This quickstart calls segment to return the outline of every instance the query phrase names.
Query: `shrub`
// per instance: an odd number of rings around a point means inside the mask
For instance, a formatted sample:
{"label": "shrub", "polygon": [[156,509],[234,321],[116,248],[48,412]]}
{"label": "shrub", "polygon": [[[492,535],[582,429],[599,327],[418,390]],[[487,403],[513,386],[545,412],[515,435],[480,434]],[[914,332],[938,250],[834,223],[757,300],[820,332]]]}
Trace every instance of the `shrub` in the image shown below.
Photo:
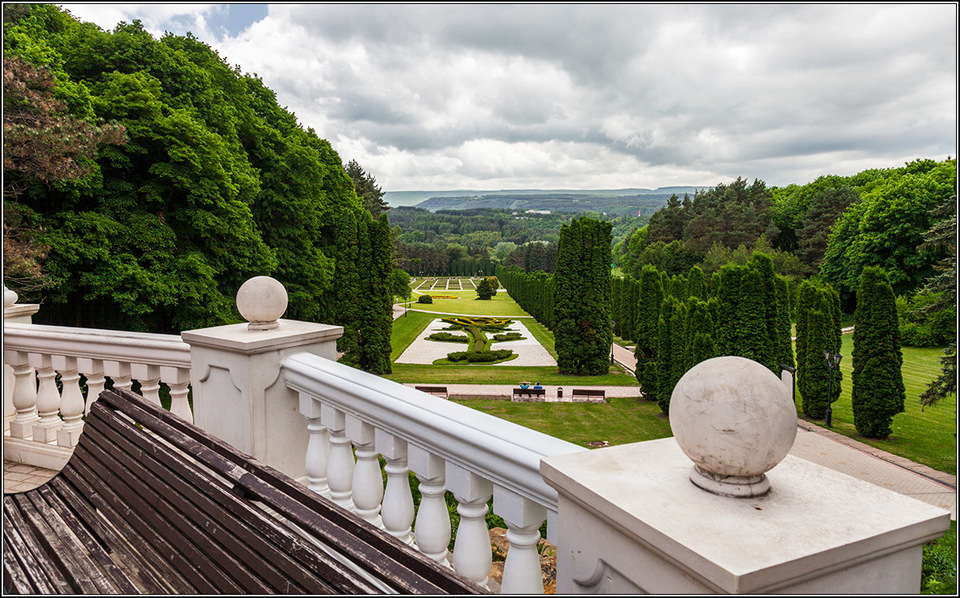
{"label": "shrub", "polygon": [[448,332],[437,332],[425,337],[430,340],[445,342],[461,342],[465,343],[470,341],[470,337],[463,335],[455,335]]}
{"label": "shrub", "polygon": [[503,360],[508,358],[513,355],[513,351],[509,350],[495,350],[493,351],[473,351],[455,352],[448,354],[447,358],[451,361],[455,362],[466,361],[470,363],[485,363]]}
{"label": "shrub", "polygon": [[417,300],[418,303],[425,304],[432,304],[433,302],[433,298],[429,295],[420,295]]}

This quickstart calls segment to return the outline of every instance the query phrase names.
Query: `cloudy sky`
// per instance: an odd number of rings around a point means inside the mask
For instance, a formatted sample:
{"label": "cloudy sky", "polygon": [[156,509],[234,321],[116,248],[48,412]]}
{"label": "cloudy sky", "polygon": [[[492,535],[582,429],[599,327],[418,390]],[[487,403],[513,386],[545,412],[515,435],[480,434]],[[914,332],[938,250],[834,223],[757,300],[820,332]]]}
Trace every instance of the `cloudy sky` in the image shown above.
{"label": "cloudy sky", "polygon": [[895,167],[918,158],[943,159],[957,156],[957,7],[956,3],[862,4],[221,4],[62,4],[76,17],[110,30],[120,21],[139,19],[152,34],[191,32],[244,72],[258,74],[302,124],[330,141],[345,162],[355,158],[387,191],[465,189],[601,189],[679,185],[711,186],[741,176],[779,186],[805,183],[825,174],[851,175],[867,168]]}

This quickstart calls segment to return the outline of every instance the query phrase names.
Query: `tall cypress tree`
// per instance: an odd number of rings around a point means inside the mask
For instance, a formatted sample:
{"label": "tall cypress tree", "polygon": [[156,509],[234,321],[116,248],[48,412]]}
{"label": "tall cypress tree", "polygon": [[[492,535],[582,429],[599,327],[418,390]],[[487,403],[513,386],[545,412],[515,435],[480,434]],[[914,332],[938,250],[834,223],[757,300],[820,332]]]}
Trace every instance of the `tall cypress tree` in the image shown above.
{"label": "tall cypress tree", "polygon": [[339,309],[335,311],[334,323],[343,326],[344,330],[343,334],[337,342],[337,349],[342,353],[341,362],[355,367],[359,365],[359,324],[361,320],[361,276],[358,270],[359,254],[357,220],[353,211],[348,210],[343,213],[338,224],[336,240],[336,263],[334,275],[334,292]]}
{"label": "tall cypress tree", "polygon": [[684,353],[684,373],[702,361],[717,356],[713,335],[714,326],[708,303],[699,299],[695,296],[689,296],[686,303],[686,325]]}
{"label": "tall cypress tree", "polygon": [[687,296],[697,298],[703,300],[707,300],[707,294],[705,280],[703,271],[698,265],[693,265],[688,273],[687,282]]}
{"label": "tall cypress tree", "polygon": [[658,324],[658,358],[656,363],[657,377],[657,401],[659,406],[664,413],[668,413],[672,387],[670,383],[672,371],[673,343],[675,339],[672,327],[676,319],[672,317],[677,300],[671,295],[667,295],[662,304]]}
{"label": "tall cypress tree", "polygon": [[600,375],[609,372],[609,352],[611,347],[610,306],[611,281],[610,268],[611,224],[588,218],[579,218],[562,227],[558,245],[557,267],[554,277],[555,344],[559,372],[583,375]]}
{"label": "tall cypress tree", "polygon": [[824,351],[839,353],[841,346],[839,296],[830,285],[820,286],[811,281],[803,281],[798,290],[797,321],[796,333],[797,339],[797,386],[801,395],[804,414],[811,418],[820,419],[825,417],[827,401],[833,402],[839,397],[843,375],[838,368],[833,371],[832,396],[826,397],[831,385],[829,378],[831,374],[826,362]]}
{"label": "tall cypress tree", "polygon": [[660,274],[653,265],[645,265],[642,270],[638,288],[637,315],[635,327],[635,336],[636,340],[635,355],[637,362],[635,374],[646,399],[657,400],[657,366],[659,337],[658,332],[658,325],[663,293]]}
{"label": "tall cypress tree", "polygon": [[781,276],[777,276],[775,281],[776,313],[775,347],[776,361],[778,366],[782,364],[791,368],[795,367],[793,344],[791,337],[791,324],[789,298],[789,286],[787,280]]}
{"label": "tall cypress tree", "polygon": [[857,293],[853,350],[852,403],[855,426],[859,434],[871,438],[886,438],[892,433],[892,417],[905,409],[905,391],[901,370],[902,363],[897,314],[894,294],[886,273],[878,267],[866,267],[862,272]]}

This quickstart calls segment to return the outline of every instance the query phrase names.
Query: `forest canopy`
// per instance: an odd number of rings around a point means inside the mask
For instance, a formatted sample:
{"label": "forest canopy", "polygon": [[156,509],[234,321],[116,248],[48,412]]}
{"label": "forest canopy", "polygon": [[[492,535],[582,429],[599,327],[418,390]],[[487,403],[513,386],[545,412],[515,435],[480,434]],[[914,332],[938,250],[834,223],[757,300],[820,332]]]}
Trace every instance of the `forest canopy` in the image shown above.
{"label": "forest canopy", "polygon": [[9,215],[39,249],[47,280],[41,292],[15,288],[26,299],[49,304],[36,318],[47,323],[169,332],[239,321],[233,299],[241,283],[255,275],[272,275],[285,285],[289,296],[288,318],[321,321],[332,319],[335,228],[343,212],[363,209],[337,152],[312,129],[304,129],[256,75],[243,74],[196,37],[167,34],[156,40],[136,20],[106,32],[50,4],[4,5],[4,56],[21,60],[52,77],[55,84],[44,101],[60,101],[62,117],[85,121],[91,126],[125,131],[125,142],[98,143],[91,156],[76,159],[85,166],[81,176],[45,180],[26,168],[16,172],[17,189],[4,189],[5,229]]}

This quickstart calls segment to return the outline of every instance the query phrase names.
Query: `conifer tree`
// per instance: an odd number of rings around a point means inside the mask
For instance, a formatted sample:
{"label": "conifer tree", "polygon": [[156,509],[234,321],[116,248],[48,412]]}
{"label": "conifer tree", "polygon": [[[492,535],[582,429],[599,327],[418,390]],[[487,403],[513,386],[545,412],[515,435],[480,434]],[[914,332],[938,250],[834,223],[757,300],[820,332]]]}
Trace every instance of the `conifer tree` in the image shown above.
{"label": "conifer tree", "polygon": [[804,414],[811,418],[820,419],[825,417],[828,401],[833,402],[839,397],[843,375],[839,369],[833,370],[832,396],[826,397],[831,385],[829,378],[831,374],[826,362],[824,350],[835,354],[840,351],[842,341],[840,323],[839,296],[833,288],[828,285],[819,286],[811,281],[804,281],[798,290],[797,321],[796,333],[797,339],[797,387],[801,395]]}
{"label": "conifer tree", "polygon": [[691,295],[686,301],[686,325],[684,355],[684,373],[702,361],[717,356],[713,335],[714,326],[708,303]]}
{"label": "conifer tree", "polygon": [[688,273],[687,282],[687,297],[695,297],[702,300],[707,300],[707,294],[703,270],[698,265],[693,265]]}
{"label": "conifer tree", "polygon": [[575,220],[561,228],[554,284],[555,345],[559,372],[581,375],[599,375],[609,372],[609,352],[611,347],[610,306],[611,280],[610,269],[611,223],[584,217]]}
{"label": "conifer tree", "polygon": [[359,330],[361,303],[361,276],[358,270],[359,252],[357,220],[353,211],[348,210],[343,213],[338,224],[336,240],[336,263],[334,275],[334,290],[337,304],[339,308],[335,313],[334,323],[344,327],[343,335],[337,341],[337,350],[342,353],[341,362],[355,367],[359,364]]}
{"label": "conifer tree", "polygon": [[675,385],[681,375],[684,362],[684,307],[674,296],[669,295],[663,300],[658,327],[659,335],[657,369],[657,401],[659,406],[664,413],[669,413],[669,405],[672,392]]}
{"label": "conifer tree", "polygon": [[853,350],[852,403],[855,426],[859,434],[869,438],[886,438],[891,434],[893,416],[905,410],[905,390],[901,372],[902,360],[895,297],[886,273],[878,267],[865,267],[860,277],[855,315],[856,321],[853,338]]}
{"label": "conifer tree", "polygon": [[664,295],[662,290],[660,274],[653,265],[645,265],[642,270],[638,288],[637,315],[635,327],[636,348],[635,353],[637,363],[635,372],[645,398],[649,400],[657,400],[657,366],[659,338],[658,333],[659,314]]}

